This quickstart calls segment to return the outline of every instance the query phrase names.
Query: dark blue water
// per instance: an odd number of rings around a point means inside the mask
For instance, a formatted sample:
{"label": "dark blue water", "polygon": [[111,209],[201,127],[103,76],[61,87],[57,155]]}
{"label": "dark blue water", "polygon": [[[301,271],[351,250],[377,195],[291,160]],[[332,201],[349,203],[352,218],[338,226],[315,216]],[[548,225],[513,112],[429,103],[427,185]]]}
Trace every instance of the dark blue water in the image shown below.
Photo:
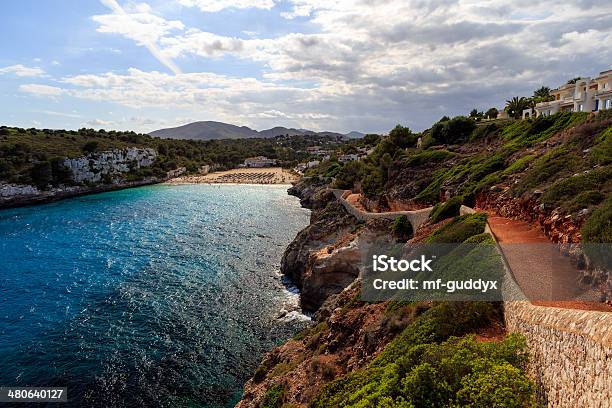
{"label": "dark blue water", "polygon": [[304,322],[299,319],[277,319],[280,310],[296,299],[286,291],[278,276],[280,259],[287,244],[308,221],[308,212],[280,186],[153,186],[82,197],[46,205],[0,211],[0,386],[66,386],[72,406],[232,406],[240,397],[243,383],[256,367],[261,356],[275,344],[292,335]]}

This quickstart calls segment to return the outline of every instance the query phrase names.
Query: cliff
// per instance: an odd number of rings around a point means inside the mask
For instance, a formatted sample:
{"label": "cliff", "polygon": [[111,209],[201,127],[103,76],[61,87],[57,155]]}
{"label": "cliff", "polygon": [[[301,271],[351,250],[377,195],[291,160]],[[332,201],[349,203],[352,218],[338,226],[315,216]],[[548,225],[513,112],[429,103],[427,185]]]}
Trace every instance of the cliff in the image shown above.
{"label": "cliff", "polygon": [[[463,217],[457,218],[462,204],[509,218],[517,218],[540,228],[552,242],[564,243],[578,263],[589,263],[572,245],[584,241],[609,243],[611,167],[612,115],[562,114],[535,120],[480,124],[456,145],[434,145],[424,149],[399,148],[390,137],[382,140],[369,158],[342,167],[331,180],[327,165],[289,190],[313,211],[310,225],[297,236],[283,256],[282,269],[302,289],[301,302],[306,311],[315,311],[313,326],[269,353],[245,388],[243,399],[237,407],[422,406],[508,406],[504,396],[482,391],[484,384],[501,383],[489,389],[509,388],[517,406],[536,406],[536,393],[540,402],[552,406],[571,406],[577,400],[597,407],[602,398],[584,384],[594,384],[599,390],[609,377],[600,373],[610,368],[609,344],[587,342],[593,332],[607,331],[597,322],[609,320],[609,313],[554,309],[541,306],[510,304],[423,302],[411,305],[400,302],[361,303],[359,272],[355,267],[358,247],[367,234],[374,233],[392,238],[392,219],[354,216],[362,210],[379,211],[412,210],[435,204],[428,222],[421,225],[410,242],[420,242],[444,235],[462,243],[484,231],[461,227]],[[609,272],[585,269],[576,281],[606,291],[610,281]],[[352,189],[358,199],[348,212],[340,197],[331,195],[328,187]],[[468,361],[493,358],[482,372]],[[490,353],[498,347],[510,353],[497,369],[499,352]],[[459,389],[477,376],[483,376],[469,391]],[[468,215],[476,226],[487,217]],[[555,373],[563,373],[563,378],[555,380]]]}
{"label": "cliff", "polygon": [[6,208],[30,204],[42,203],[75,196],[151,184],[163,181],[164,178],[152,176],[138,175],[138,170],[148,168],[154,163],[158,152],[149,148],[137,148],[131,147],[122,149],[93,153],[74,159],[66,158],[61,162],[62,170],[66,172],[66,183],[55,185],[36,186],[27,184],[17,184],[0,182],[0,208]]}

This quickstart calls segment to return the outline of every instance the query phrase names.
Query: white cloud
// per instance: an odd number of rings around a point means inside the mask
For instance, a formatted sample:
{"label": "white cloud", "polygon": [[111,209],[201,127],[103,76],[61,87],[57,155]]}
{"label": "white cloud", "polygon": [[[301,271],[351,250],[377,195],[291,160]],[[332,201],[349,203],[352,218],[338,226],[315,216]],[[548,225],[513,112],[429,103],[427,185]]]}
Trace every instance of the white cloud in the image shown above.
{"label": "white cloud", "polygon": [[198,7],[201,11],[208,12],[217,12],[226,9],[246,9],[250,8],[267,9],[271,9],[275,4],[275,0],[177,0],[178,3],[186,7]]}
{"label": "white cloud", "polygon": [[[137,109],[165,109],[198,119],[205,118],[246,124],[259,128],[276,124],[317,129],[383,131],[399,122],[423,129],[444,114],[464,114],[473,108],[500,107],[503,101],[514,95],[528,95],[540,85],[555,86],[574,76],[597,74],[597,70],[609,69],[612,56],[612,3],[601,2],[591,8],[588,2],[569,2],[518,0],[510,3],[500,0],[469,1],[465,0],[286,0],[290,7],[284,18],[301,18],[309,22],[307,33],[295,32],[267,38],[249,30],[230,36],[186,26],[182,21],[165,19],[146,4],[130,3],[122,9],[114,0],[103,0],[114,13],[95,17],[100,32],[118,34],[148,48],[175,75],[131,69],[126,72],[67,76],[60,81],[67,95],[98,101],[108,101]],[[196,62],[228,57],[228,65],[238,58],[254,68],[251,76],[235,77],[204,72],[182,73],[173,61],[188,57]],[[234,8],[260,8],[278,12],[272,1],[221,0],[217,1],[180,0],[181,4],[210,12]]]}
{"label": "white cloud", "polygon": [[39,77],[44,75],[45,71],[39,68],[35,67],[36,68],[29,67],[19,64],[13,65],[2,68],[0,68],[0,74],[11,73],[17,76],[22,77]]}
{"label": "white cloud", "polygon": [[110,33],[119,34],[136,41],[136,43],[147,48],[155,58],[170,70],[175,73],[181,73],[180,69],[174,62],[158,49],[156,42],[162,37],[175,30],[181,30],[185,27],[182,22],[176,20],[172,21],[168,21],[152,14],[149,6],[145,4],[136,5],[128,12],[119,5],[116,0],[99,0],[106,6],[114,12],[112,14],[92,16],[93,20],[99,23],[98,31],[104,33]]}
{"label": "white cloud", "polygon": [[41,84],[24,84],[19,86],[19,90],[22,92],[31,94],[39,96],[58,96],[65,92],[63,89],[58,87]]}

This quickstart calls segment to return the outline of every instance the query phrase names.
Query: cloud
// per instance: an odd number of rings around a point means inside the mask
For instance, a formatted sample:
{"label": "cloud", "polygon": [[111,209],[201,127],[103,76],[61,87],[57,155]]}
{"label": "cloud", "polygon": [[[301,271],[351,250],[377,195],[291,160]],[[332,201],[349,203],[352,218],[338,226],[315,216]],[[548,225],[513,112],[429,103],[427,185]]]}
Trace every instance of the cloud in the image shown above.
{"label": "cloud", "polygon": [[178,3],[186,7],[196,7],[205,12],[218,12],[225,9],[246,9],[250,8],[265,9],[271,9],[275,4],[275,0],[177,0]]}
{"label": "cloud", "polygon": [[22,92],[31,94],[39,96],[58,96],[64,93],[63,89],[58,87],[41,84],[24,84],[19,86],[19,90]]}
{"label": "cloud", "polygon": [[97,119],[90,120],[84,123],[87,125],[95,128],[99,128],[99,127],[112,125],[113,123],[112,121],[102,120],[104,119],[99,119],[95,118]]}
{"label": "cloud", "polygon": [[[141,111],[144,118],[166,114],[164,125],[179,113],[185,117],[227,121],[260,128],[277,125],[337,130],[386,131],[398,122],[421,130],[444,115],[464,114],[475,107],[481,110],[502,104],[513,95],[529,95],[541,84],[554,87],[572,77],[597,74],[599,70],[610,69],[612,33],[612,3],[571,2],[516,0],[510,3],[500,0],[467,1],[449,0],[283,0],[281,10],[274,1],[218,0],[178,0],[182,5],[211,13],[229,9],[259,9],[256,15],[268,14],[280,25],[279,34],[265,37],[258,24],[240,28],[250,29],[230,35],[187,25],[181,21],[164,17],[145,4],[129,2],[122,9],[115,0],[104,0],[113,13],[94,17],[100,32],[120,35],[148,48],[174,74],[132,68],[125,71],[66,76],[58,81],[64,94],[88,100],[110,102]],[[207,66],[210,59],[221,60],[213,66],[227,65],[228,72],[249,72],[236,76],[207,72],[182,73],[173,62],[188,58],[190,67]],[[121,122],[150,127],[156,124],[128,120]],[[306,26],[306,32],[291,32]]]}
{"label": "cloud", "polygon": [[176,74],[181,72],[180,68],[157,47],[156,42],[158,39],[174,30],[181,30],[185,27],[181,21],[168,21],[150,13],[150,7],[145,4],[138,5],[131,9],[131,13],[126,12],[115,0],[100,0],[102,4],[106,6],[113,11],[113,14],[101,15],[93,16],[92,19],[100,24],[97,30],[103,33],[110,33],[119,34],[136,41],[136,43],[147,48],[156,59],[171,71]]}
{"label": "cloud", "polygon": [[2,68],[0,68],[0,74],[11,73],[19,77],[39,77],[44,75],[45,71],[39,68],[26,67],[26,66],[19,64],[13,65]]}

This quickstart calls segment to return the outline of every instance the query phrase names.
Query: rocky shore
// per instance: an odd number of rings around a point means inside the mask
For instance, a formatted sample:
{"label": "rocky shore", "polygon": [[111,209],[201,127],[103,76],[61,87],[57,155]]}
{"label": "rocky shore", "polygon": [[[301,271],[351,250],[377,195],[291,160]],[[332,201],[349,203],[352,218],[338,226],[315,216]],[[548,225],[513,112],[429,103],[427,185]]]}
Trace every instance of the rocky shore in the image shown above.
{"label": "rocky shore", "polygon": [[61,186],[45,190],[40,190],[34,186],[28,185],[4,184],[0,184],[0,209],[6,208],[10,208],[47,203],[74,197],[111,191],[160,183],[166,180],[153,177],[135,181],[124,181],[108,184],[100,184],[92,186]]}

